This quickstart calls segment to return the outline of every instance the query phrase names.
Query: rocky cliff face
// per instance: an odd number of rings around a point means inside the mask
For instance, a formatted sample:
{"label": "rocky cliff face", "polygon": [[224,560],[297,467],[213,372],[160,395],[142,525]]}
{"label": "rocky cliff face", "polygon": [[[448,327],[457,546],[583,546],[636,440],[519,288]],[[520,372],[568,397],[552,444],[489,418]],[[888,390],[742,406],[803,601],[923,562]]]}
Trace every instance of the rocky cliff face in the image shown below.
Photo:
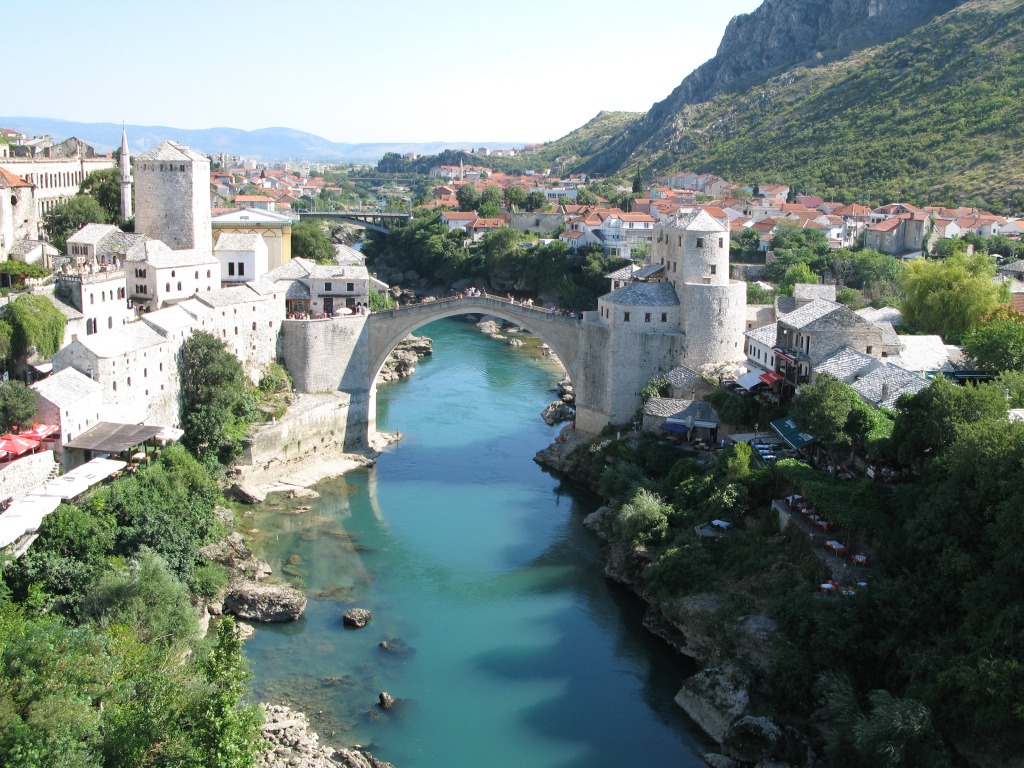
{"label": "rocky cliff face", "polygon": [[702,103],[722,94],[741,91],[797,66],[819,65],[842,58],[859,49],[893,41],[968,0],[766,0],[755,12],[735,17],[728,26],[715,56],[692,73],[664,100],[658,103],[587,167],[596,171],[614,171],[645,141],[669,128],[686,105]]}

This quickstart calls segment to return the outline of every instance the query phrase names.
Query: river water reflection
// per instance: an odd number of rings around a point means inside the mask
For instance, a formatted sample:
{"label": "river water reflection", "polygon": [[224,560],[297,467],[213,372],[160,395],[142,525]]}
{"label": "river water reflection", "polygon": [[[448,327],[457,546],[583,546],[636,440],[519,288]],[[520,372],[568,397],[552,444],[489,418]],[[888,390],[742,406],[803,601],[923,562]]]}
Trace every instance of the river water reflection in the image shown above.
{"label": "river water reflection", "polygon": [[[376,467],[319,484],[320,500],[267,503],[243,520],[277,573],[304,584],[312,596],[304,619],[296,624],[260,628],[246,647],[254,672],[254,689],[259,699],[295,705],[307,711],[326,742],[338,746],[360,743],[399,768],[507,767],[699,766],[700,743],[690,723],[672,701],[685,672],[680,660],[639,626],[642,612],[637,600],[603,579],[599,542],[580,522],[597,500],[542,471],[531,458],[558,434],[538,418],[561,374],[539,358],[536,343],[514,349],[455,319],[435,323],[419,331],[434,338],[434,356],[423,361],[411,379],[379,387],[377,424],[382,431],[400,429],[405,438],[380,457]],[[372,623],[362,630],[344,630],[340,615],[355,605],[373,610]],[[385,689],[400,700],[394,710],[376,709],[377,694]],[[293,513],[301,502],[312,509]]]}

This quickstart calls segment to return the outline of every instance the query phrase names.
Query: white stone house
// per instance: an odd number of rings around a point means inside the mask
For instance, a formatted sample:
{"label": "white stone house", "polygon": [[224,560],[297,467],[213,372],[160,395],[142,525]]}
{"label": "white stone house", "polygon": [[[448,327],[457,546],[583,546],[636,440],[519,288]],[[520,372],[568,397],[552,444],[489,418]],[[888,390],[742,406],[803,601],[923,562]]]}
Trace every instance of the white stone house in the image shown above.
{"label": "white stone house", "polygon": [[441,214],[440,221],[444,224],[449,227],[449,230],[460,229],[464,231],[479,217],[474,212],[448,211]]}
{"label": "white stone house", "polygon": [[30,182],[14,173],[0,167],[0,260],[6,260],[19,240],[37,240],[39,236],[39,221],[35,201],[35,188]]}
{"label": "white stone house", "polygon": [[135,312],[128,302],[125,270],[110,270],[92,272],[83,271],[58,274],[54,290],[55,297],[79,311],[82,316],[82,327],[73,332],[91,335],[106,332],[122,327],[135,319]]}
{"label": "white stone house", "polygon": [[209,251],[200,249],[172,250],[159,240],[148,240],[145,244],[144,252],[126,257],[124,264],[127,273],[128,293],[135,304],[143,304],[155,309],[191,296],[221,288],[220,262]]}
{"label": "white stone house", "polygon": [[258,233],[223,233],[214,248],[214,254],[220,264],[221,279],[224,284],[233,283],[249,282],[264,276],[269,270],[269,252],[265,241]]}
{"label": "white stone house", "polygon": [[178,426],[180,381],[177,362],[181,342],[177,340],[170,340],[145,323],[135,322],[105,334],[80,337],[53,355],[53,366],[56,373],[72,367],[99,384],[102,407],[100,419],[122,423],[143,423],[170,426]]}
{"label": "white stone house", "polygon": [[62,446],[99,423],[103,409],[100,384],[73,368],[66,368],[32,385],[38,394],[37,401],[38,419],[44,423],[55,425],[59,428],[58,444],[55,448],[56,460],[60,461],[62,457]]}

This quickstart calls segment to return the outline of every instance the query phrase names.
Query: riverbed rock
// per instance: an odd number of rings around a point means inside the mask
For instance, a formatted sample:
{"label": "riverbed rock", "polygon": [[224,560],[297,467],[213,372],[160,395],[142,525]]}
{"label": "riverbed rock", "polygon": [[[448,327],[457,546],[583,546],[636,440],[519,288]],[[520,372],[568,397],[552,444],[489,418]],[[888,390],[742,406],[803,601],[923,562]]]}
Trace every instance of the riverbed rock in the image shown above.
{"label": "riverbed rock", "polygon": [[386,691],[379,694],[379,706],[383,709],[389,709],[394,706],[396,699]]}
{"label": "riverbed rock", "polygon": [[373,615],[370,610],[362,608],[353,608],[345,613],[343,617],[343,622],[345,626],[353,628],[362,628],[369,624]]}
{"label": "riverbed rock", "polygon": [[391,764],[378,760],[368,752],[357,747],[336,749],[320,744],[318,734],[310,729],[307,716],[303,713],[285,706],[261,704],[264,715],[264,724],[260,730],[266,747],[257,760],[255,768],[395,768]]}
{"label": "riverbed rock", "polygon": [[583,521],[584,526],[590,529],[606,540],[611,538],[613,522],[616,514],[615,510],[607,506],[602,506],[585,517]]}
{"label": "riverbed rock", "polygon": [[807,759],[808,745],[799,732],[792,728],[782,727],[769,718],[745,715],[730,725],[722,742],[722,753],[742,763],[751,763],[783,765],[803,765]]}
{"label": "riverbed rock", "polygon": [[484,320],[476,324],[478,328],[482,333],[489,335],[497,334],[500,330],[500,324],[492,320]]}
{"label": "riverbed rock", "polygon": [[509,345],[513,347],[521,347],[525,344],[523,341],[517,338],[510,338],[509,341]]}
{"label": "riverbed rock", "polygon": [[675,701],[705,733],[717,742],[722,743],[731,726],[740,718],[745,715],[750,704],[749,679],[745,673],[736,666],[727,663],[716,667],[706,669],[687,679],[675,697]]}
{"label": "riverbed rock", "polygon": [[246,620],[262,622],[283,622],[296,620],[302,616],[308,600],[302,591],[289,585],[239,580],[230,585],[224,600],[224,611]]}
{"label": "riverbed rock", "polygon": [[229,492],[233,497],[246,504],[255,504],[262,503],[266,498],[266,494],[258,487],[242,483],[235,483],[230,487]]}
{"label": "riverbed rock", "polygon": [[549,404],[541,414],[543,420],[550,425],[573,420],[575,417],[575,411],[560,399]]}
{"label": "riverbed rock", "polygon": [[226,566],[231,567],[252,557],[252,551],[245,543],[241,533],[233,532],[223,540],[205,546],[198,551],[200,556]]}
{"label": "riverbed rock", "polygon": [[288,491],[286,495],[287,499],[316,499],[320,498],[320,494],[314,489],[297,487]]}
{"label": "riverbed rock", "polygon": [[702,755],[702,758],[710,768],[738,768],[738,763],[734,759],[722,754],[709,752]]}

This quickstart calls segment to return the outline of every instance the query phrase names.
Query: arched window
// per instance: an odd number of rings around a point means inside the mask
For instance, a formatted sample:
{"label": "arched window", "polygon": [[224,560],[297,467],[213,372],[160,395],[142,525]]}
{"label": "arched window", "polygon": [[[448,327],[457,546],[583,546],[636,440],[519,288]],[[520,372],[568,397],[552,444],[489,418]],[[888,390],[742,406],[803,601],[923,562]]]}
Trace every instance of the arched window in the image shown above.
{"label": "arched window", "polygon": [[182,285],[181,281],[178,281],[177,284],[177,290],[180,291],[182,290]]}
{"label": "arched window", "polygon": [[148,368],[144,368],[144,378],[148,377]]}
{"label": "arched window", "polygon": [[112,329],[113,325],[113,321],[112,317],[108,317],[108,329]]}
{"label": "arched window", "polygon": [[176,270],[172,270],[171,275],[172,278],[176,277]]}
{"label": "arched window", "polygon": [[130,386],[131,386],[131,376],[127,377],[127,385]]}
{"label": "arched window", "polygon": [[207,278],[211,278],[211,271],[209,270],[207,270]]}
{"label": "arched window", "polygon": [[197,269],[195,272],[195,279],[199,280],[199,272]]}
{"label": "arched window", "polygon": [[170,292],[170,282],[166,283],[166,289],[165,287],[166,292]]}
{"label": "arched window", "polygon": [[91,294],[91,292],[89,297],[90,299],[90,304],[94,304],[94,294]]}
{"label": "arched window", "polygon": [[256,322],[253,322],[252,325],[252,330],[255,331],[257,330],[257,326]]}

